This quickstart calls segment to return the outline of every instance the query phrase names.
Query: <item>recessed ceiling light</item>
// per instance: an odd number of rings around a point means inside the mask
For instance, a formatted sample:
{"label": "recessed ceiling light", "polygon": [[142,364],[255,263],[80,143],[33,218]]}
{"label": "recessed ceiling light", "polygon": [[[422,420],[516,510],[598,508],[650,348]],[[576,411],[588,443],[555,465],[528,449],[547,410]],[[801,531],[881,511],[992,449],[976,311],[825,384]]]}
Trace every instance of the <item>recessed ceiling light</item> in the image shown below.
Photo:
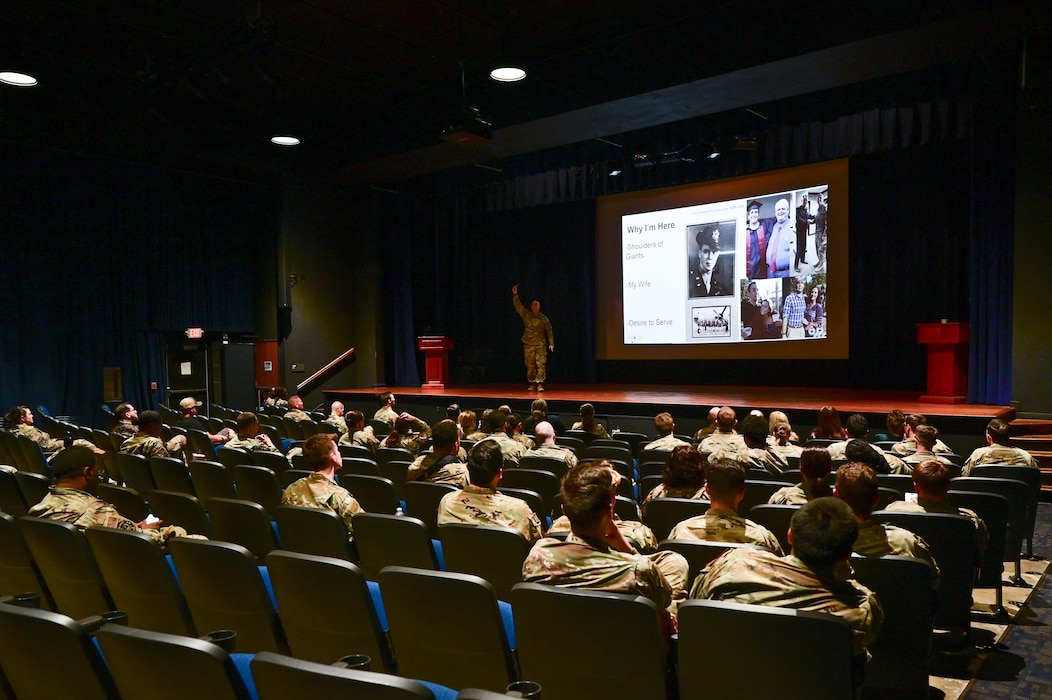
{"label": "recessed ceiling light", "polygon": [[291,135],[275,135],[269,140],[276,145],[290,147],[300,145],[301,142],[299,138]]}
{"label": "recessed ceiling light", "polygon": [[29,87],[36,86],[38,82],[36,78],[28,74],[11,71],[0,71],[0,82],[9,85],[17,87]]}
{"label": "recessed ceiling light", "polygon": [[490,73],[490,77],[496,81],[503,82],[514,82],[523,80],[526,76],[526,72],[521,68],[509,66],[494,68]]}

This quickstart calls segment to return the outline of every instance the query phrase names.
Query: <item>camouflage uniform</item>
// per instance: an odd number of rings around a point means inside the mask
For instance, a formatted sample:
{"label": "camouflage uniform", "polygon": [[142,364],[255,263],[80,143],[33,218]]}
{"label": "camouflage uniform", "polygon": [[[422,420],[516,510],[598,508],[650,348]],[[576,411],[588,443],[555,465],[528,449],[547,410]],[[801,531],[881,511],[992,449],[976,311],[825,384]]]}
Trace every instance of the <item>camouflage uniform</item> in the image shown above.
{"label": "camouflage uniform", "polygon": [[182,537],[187,536],[199,539],[207,539],[198,535],[188,535],[183,528],[176,526],[167,526],[160,529],[142,529],[133,521],[119,514],[112,505],[89,493],[75,489],[60,487],[51,487],[47,496],[39,503],[30,508],[29,515],[69,523],[82,530],[92,526],[99,526],[144,533],[162,544],[172,537]]}
{"label": "camouflage uniform", "polygon": [[559,459],[565,462],[568,468],[571,469],[578,464],[578,459],[573,450],[566,447],[558,445],[543,444],[528,451],[526,455],[533,456],[549,457]]}
{"label": "camouflage uniform", "polygon": [[667,451],[671,452],[675,447],[683,445],[688,445],[690,444],[674,436],[674,434],[670,434],[659,438],[645,445],[644,449],[651,450]]}
{"label": "camouflage uniform", "polygon": [[809,493],[809,487],[804,483],[785,487],[772,494],[767,503],[775,505],[805,505],[812,497]]}
{"label": "camouflage uniform", "polygon": [[396,445],[389,445],[387,439],[383,440],[379,446],[386,447],[391,446],[405,449],[415,456],[419,454],[428,447],[430,440],[429,433],[412,433],[400,436]]}
{"label": "camouflage uniform", "polygon": [[[915,453],[917,444],[915,438],[902,438],[904,439],[891,447],[891,451],[897,455],[903,456]],[[952,454],[953,450],[940,440],[936,439],[935,445],[932,449],[933,452],[940,453]]]}
{"label": "camouflage uniform", "polygon": [[387,423],[392,426],[400,415],[389,406],[383,406],[374,413],[373,419]]}
{"label": "camouflage uniform", "polygon": [[914,467],[922,462],[934,459],[946,465],[953,466],[953,462],[941,454],[933,453],[926,453],[915,452],[900,459],[909,468],[907,473],[912,474]]}
{"label": "camouflage uniform", "polygon": [[365,426],[362,430],[354,432],[352,436],[349,432],[342,434],[338,442],[339,445],[357,445],[365,447],[374,452],[380,445],[380,441],[375,435],[372,426]]}
{"label": "camouflage uniform", "polygon": [[330,510],[342,519],[348,532],[348,538],[352,538],[352,516],[365,511],[349,492],[324,475],[316,472],[291,483],[285,490],[281,499],[282,505],[300,506]]}
{"label": "camouflage uniform", "polygon": [[524,324],[524,330],[521,338],[524,348],[524,358],[527,371],[527,378],[530,383],[542,384],[546,379],[547,347],[554,346],[554,340],[551,325],[547,316],[539,313],[535,314],[523,306],[517,294],[512,296],[514,307]]}
{"label": "camouflage uniform", "polygon": [[179,440],[180,436],[173,437],[167,444],[160,438],[152,436],[146,433],[140,432],[122,442],[119,452],[138,455],[148,458],[157,456],[162,457],[178,457],[185,442],[185,438]]}
{"label": "camouflage uniform", "polygon": [[297,422],[305,420],[311,420],[310,415],[302,410],[298,409],[291,409],[285,413],[283,417],[289,418]]}
{"label": "camouflage uniform", "polygon": [[126,439],[135,435],[138,431],[137,427],[129,421],[120,421],[114,428],[112,432],[116,433]]}
{"label": "camouflage uniform", "polygon": [[522,456],[527,455],[527,449],[522,443],[518,442],[507,436],[507,434],[498,432],[488,436],[483,440],[489,440],[497,442],[502,453],[505,468],[517,467]]}
{"label": "camouflage uniform", "polygon": [[461,490],[468,485],[468,471],[466,465],[458,461],[452,461],[438,468],[434,473],[427,475],[428,470],[432,468],[435,463],[446,458],[446,455],[437,455],[432,452],[418,456],[407,470],[407,481],[425,480],[433,483],[453,485]]}
{"label": "camouflage uniform", "polygon": [[706,438],[715,433],[717,430],[716,426],[712,425],[706,425],[698,430],[693,437],[693,443],[698,444]]}
{"label": "camouflage uniform", "polygon": [[903,528],[873,520],[865,520],[858,524],[859,533],[853,547],[853,553],[866,557],[881,557],[887,555],[898,555],[915,557],[929,562],[933,568],[933,587],[937,587],[941,572],[931,553],[928,545],[923,538]]}
{"label": "camouflage uniform", "polygon": [[699,443],[698,450],[702,452],[733,451],[743,451],[747,448],[744,439],[739,433],[731,431],[730,433],[714,432]]}
{"label": "camouflage uniform", "polygon": [[461,491],[449,492],[439,502],[437,521],[439,525],[448,524],[460,524],[498,526],[512,528],[522,533],[531,544],[540,539],[543,535],[540,520],[525,502],[520,499],[499,493],[494,489],[468,484]]}
{"label": "camouflage uniform", "polygon": [[741,462],[748,468],[762,469],[772,474],[779,474],[789,468],[788,460],[766,446],[757,448],[748,448],[745,454],[745,461]]}
{"label": "camouflage uniform", "polygon": [[652,500],[663,498],[684,498],[702,501],[707,501],[708,499],[704,491],[704,487],[680,487],[668,488],[663,484],[659,484],[650,491],[643,500],[641,505],[645,505]]}
{"label": "camouflage uniform", "polygon": [[477,431],[466,436],[462,439],[477,442],[489,437],[489,434],[481,431]]}
{"label": "camouflage uniform", "polygon": [[4,472],[13,474],[17,473],[18,469],[16,467],[9,465],[0,464],[0,472]]}
{"label": "camouflage uniform", "polygon": [[47,433],[33,426],[24,423],[20,423],[10,430],[16,435],[27,437],[40,446],[44,452],[56,452],[62,450],[64,446],[63,440],[53,438]]}
{"label": "camouflage uniform", "polygon": [[897,501],[890,504],[884,509],[888,511],[940,513],[959,515],[967,517],[972,521],[976,529],[976,543],[977,549],[981,550],[985,548],[989,540],[989,535],[986,523],[972,510],[965,508],[959,508],[947,501],[937,503],[919,497],[918,502]]}
{"label": "camouflage uniform", "polygon": [[681,522],[672,529],[668,539],[680,539],[738,543],[749,543],[763,546],[780,556],[783,552],[777,537],[766,528],[747,519],[728,509],[710,508],[705,514],[693,517]]}
{"label": "camouflage uniform", "polygon": [[1028,452],[1020,448],[1006,445],[995,444],[978,448],[972,452],[964,464],[962,472],[964,476],[968,476],[974,466],[990,464],[1010,466],[1019,465],[1039,468],[1035,458]]}
{"label": "camouflage uniform", "polygon": [[769,438],[767,442],[768,447],[771,452],[783,458],[790,457],[801,457],[803,450],[801,446],[790,443],[783,445],[778,444],[777,439],[773,439]]}
{"label": "camouflage uniform", "polygon": [[520,433],[516,433],[510,437],[525,447],[527,451],[534,449],[536,445],[535,440],[530,436]]}
{"label": "camouflage uniform", "polygon": [[795,556],[780,557],[772,553],[757,549],[732,549],[719,556],[696,580],[690,594],[691,598],[720,600],[737,603],[766,605],[833,614],[843,619],[852,630],[854,653],[861,654],[876,639],[883,619],[883,611],[875,594],[860,584],[840,574],[840,566],[827,570],[812,569]]}
{"label": "camouflage uniform", "polygon": [[[609,435],[603,425],[597,422],[595,422],[589,432],[598,438],[603,439],[609,439]],[[584,430],[583,422],[579,421],[572,424],[571,430]]]}
{"label": "camouflage uniform", "polygon": [[235,448],[244,450],[247,452],[259,451],[270,452],[280,452],[277,448],[270,445],[258,437],[243,437],[240,434],[226,443],[222,448]]}
{"label": "camouflage uniform", "polygon": [[621,552],[610,548],[605,542],[593,538],[583,539],[571,533],[565,541],[545,537],[536,543],[523,563],[523,579],[527,582],[540,583],[564,587],[637,594],[651,599],[661,608],[669,608],[675,600],[683,599],[688,575],[688,564],[682,556],[674,552],[664,551],[649,555]]}
{"label": "camouflage uniform", "polygon": [[336,416],[335,414],[331,414],[323,421],[336,427],[341,438],[348,434],[348,428],[345,420],[343,416]]}
{"label": "camouflage uniform", "polygon": [[[615,515],[614,520],[615,525],[625,539],[640,553],[647,554],[657,552],[659,542],[651,529],[639,521],[630,521],[622,520]],[[564,515],[554,521],[548,531],[550,535],[564,532],[571,533],[571,526],[568,517]]]}

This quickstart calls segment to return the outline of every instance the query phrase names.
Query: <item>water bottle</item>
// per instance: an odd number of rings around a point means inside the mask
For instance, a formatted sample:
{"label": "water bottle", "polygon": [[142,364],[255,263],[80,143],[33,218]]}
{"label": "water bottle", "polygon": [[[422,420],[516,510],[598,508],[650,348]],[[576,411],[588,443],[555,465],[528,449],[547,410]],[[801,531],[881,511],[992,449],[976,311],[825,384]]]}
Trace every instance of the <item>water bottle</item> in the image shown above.
{"label": "water bottle", "polygon": [[396,509],[395,515],[400,517],[404,516],[404,512],[401,506],[397,506]]}

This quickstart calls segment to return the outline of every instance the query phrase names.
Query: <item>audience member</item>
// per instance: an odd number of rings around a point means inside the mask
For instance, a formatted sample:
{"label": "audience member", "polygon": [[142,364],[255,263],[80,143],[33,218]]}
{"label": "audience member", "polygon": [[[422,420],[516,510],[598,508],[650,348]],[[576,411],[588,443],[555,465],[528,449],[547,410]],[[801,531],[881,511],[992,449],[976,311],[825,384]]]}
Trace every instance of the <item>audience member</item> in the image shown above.
{"label": "audience member", "polygon": [[458,415],[458,421],[464,439],[475,441],[480,441],[486,437],[486,433],[479,430],[479,422],[475,412],[471,410],[465,410]]}
{"label": "audience member", "polygon": [[506,434],[514,440],[522,445],[527,451],[533,449],[536,445],[533,437],[523,434],[523,429],[521,420],[517,414],[509,412],[506,415]]}
{"label": "audience member", "polygon": [[858,525],[847,505],[833,498],[818,498],[801,507],[792,517],[789,534],[791,554],[784,557],[760,549],[744,548],[730,550],[719,557],[696,579],[689,597],[719,600],[737,603],[766,605],[833,614],[843,619],[852,630],[854,654],[864,658],[865,650],[877,637],[883,620],[883,612],[875,593],[850,578],[849,558],[858,533]]}
{"label": "audience member", "polygon": [[659,498],[686,498],[700,500],[706,500],[704,488],[706,472],[705,459],[697,449],[689,445],[682,445],[674,448],[669,455],[662,471],[662,483],[652,489],[643,500],[644,507],[649,501]]}
{"label": "audience member", "polygon": [[832,496],[832,490],[829,477],[832,463],[828,450],[820,447],[809,447],[802,450],[800,461],[800,467],[802,482],[794,486],[785,487],[772,494],[768,501],[769,504],[802,505],[817,498]]}
{"label": "audience member", "polygon": [[345,407],[343,403],[339,401],[335,401],[331,404],[329,416],[323,421],[337,427],[338,433],[341,438],[349,433],[345,417]]}
{"label": "audience member", "polygon": [[756,544],[765,547],[779,556],[783,553],[777,537],[766,528],[737,514],[737,509],[745,493],[745,469],[740,463],[727,459],[716,459],[707,465],[705,491],[711,503],[709,510],[702,515],[693,517],[681,522],[673,528],[668,538]]}
{"label": "audience member", "polygon": [[868,421],[864,415],[856,413],[849,416],[845,424],[846,435],[845,439],[829,444],[827,448],[832,459],[843,459],[845,450],[848,440],[853,439],[868,441],[869,429]]}
{"label": "audience member", "polygon": [[311,420],[310,416],[304,409],[304,404],[302,398],[297,395],[292,395],[288,400],[289,409],[283,416],[296,421]]}
{"label": "audience member", "polygon": [[878,501],[879,495],[876,474],[868,465],[857,462],[850,462],[837,469],[834,495],[849,505],[858,524],[858,536],[853,547],[854,553],[866,557],[881,557],[887,555],[910,556],[928,561],[933,566],[933,588],[938,586],[939,568],[923,538],[903,528],[873,520],[870,516]]}
{"label": "audience member", "polygon": [[789,423],[784,421],[779,421],[773,428],[773,434],[767,436],[766,443],[769,449],[776,454],[783,458],[792,457],[798,457],[802,454],[803,450],[800,446],[791,442],[792,437],[792,429]]}
{"label": "audience member", "polygon": [[875,435],[874,440],[887,441],[899,441],[903,439],[905,427],[905,413],[899,409],[893,409],[887,414],[885,423],[886,433]]}
{"label": "audience member", "polygon": [[496,492],[503,473],[503,454],[495,441],[483,441],[472,447],[468,454],[467,472],[469,481],[463,489],[445,495],[439,503],[437,521],[439,525],[450,524],[463,524],[508,527],[521,532],[531,544],[544,536],[540,519],[523,500]]}
{"label": "audience member", "polygon": [[346,432],[339,437],[338,445],[356,445],[364,447],[375,453],[376,449],[380,446],[380,440],[376,436],[372,426],[366,426],[363,412],[355,410],[344,413],[343,420],[346,426]]}
{"label": "audience member", "polygon": [[[21,405],[14,408],[4,417],[12,433],[27,437],[40,446],[45,453],[53,453],[61,451],[64,447],[64,441],[60,438],[53,438],[46,432],[34,426],[34,414],[29,407]],[[73,445],[85,447],[95,454],[103,454],[104,450],[97,447],[89,441],[79,438],[73,439]]]}
{"label": "audience member", "polygon": [[844,453],[844,459],[850,462],[860,462],[869,466],[874,472],[879,474],[898,473],[907,474],[911,473],[912,468],[893,455],[882,452],[869,443],[862,440],[852,439],[847,442]]}
{"label": "audience member", "polygon": [[312,469],[313,473],[290,484],[285,490],[281,499],[282,505],[299,506],[329,510],[335,513],[343,522],[347,530],[349,539],[353,539],[352,516],[364,511],[357,500],[345,489],[336,483],[336,472],[342,465],[342,459],[338,447],[331,434],[319,434],[308,437],[302,447],[302,454],[307,465]]}
{"label": "audience member", "polygon": [[536,424],[542,421],[547,421],[552,425],[555,430],[557,435],[563,435],[566,431],[566,427],[558,415],[549,414],[547,401],[541,397],[532,402],[530,415],[523,423],[523,429],[526,431],[535,430]]}
{"label": "audience member", "polygon": [[394,394],[390,391],[379,394],[379,400],[380,406],[373,416],[374,420],[385,422],[393,427],[399,415],[394,409],[396,398]]}
{"label": "audience member", "polygon": [[431,430],[427,423],[404,411],[395,421],[393,429],[381,443],[385,447],[401,448],[410,452],[414,457],[428,446],[431,434]]}
{"label": "audience member", "polygon": [[895,501],[887,506],[885,510],[894,511],[958,514],[969,518],[976,527],[976,544],[979,551],[986,547],[989,537],[988,529],[985,522],[972,510],[955,506],[948,495],[953,475],[952,466],[932,459],[918,463],[913,472],[913,479],[917,498],[916,502],[904,501]]}
{"label": "audience member", "polygon": [[714,433],[718,429],[717,422],[720,407],[713,406],[709,411],[707,417],[707,424],[698,430],[693,437],[693,442],[697,444],[701,443],[705,438]]}
{"label": "audience member", "polygon": [[260,434],[258,417],[253,412],[242,412],[236,420],[237,428],[236,437],[226,443],[225,447],[241,449],[250,452],[258,451],[273,452],[280,452],[266,434]]}
{"label": "audience member", "polygon": [[1010,428],[1007,422],[1000,419],[993,419],[988,424],[985,435],[988,446],[977,448],[973,451],[964,464],[963,475],[968,476],[974,466],[987,464],[1007,466],[1020,465],[1039,468],[1035,458],[1026,450],[1010,445]]}
{"label": "audience member", "polygon": [[504,456],[505,468],[517,468],[520,458],[528,452],[526,446],[510,437],[507,433],[507,419],[505,414],[498,410],[491,413],[487,418],[489,433],[481,442],[488,441],[495,441],[499,446]]}
{"label": "audience member", "polygon": [[684,597],[688,571],[687,561],[677,553],[665,551],[647,555],[638,553],[615,524],[614,507],[620,475],[604,459],[589,463],[580,464],[568,473],[561,486],[562,508],[570,522],[571,532],[565,541],[545,537],[536,543],[523,564],[523,581],[575,588],[583,588],[641,595],[651,599],[663,611],[667,632],[675,630],[674,615],[676,602]]}
{"label": "audience member", "polygon": [[846,432],[843,428],[837,410],[831,406],[825,406],[820,409],[817,419],[817,425],[811,433],[808,439],[821,439],[844,440],[846,437]]}
{"label": "audience member", "polygon": [[[95,495],[96,486],[99,480],[97,461],[94,453],[85,447],[73,446],[57,454],[51,461],[51,466],[54,486],[50,487],[48,495],[29,509],[29,515],[69,523],[82,530],[94,526],[99,526],[144,533],[162,544],[172,537],[189,536],[183,528],[176,526],[166,526],[160,521],[145,520],[138,523],[120,515],[115,508]],[[206,539],[194,534],[196,539]]]}
{"label": "audience member", "polygon": [[555,444],[555,431],[551,424],[546,421],[541,421],[535,428],[535,436],[536,448],[529,450],[526,454],[553,458],[563,460],[569,469],[577,465],[578,459],[573,450],[565,446]]}
{"label": "audience member", "polygon": [[186,435],[176,435],[166,442],[161,438],[162,426],[162,420],[160,415],[157,411],[145,410],[135,419],[138,426],[138,432],[130,438],[126,439],[121,445],[120,452],[129,454],[138,455],[148,458],[157,456],[183,458],[183,452],[187,442]]}
{"label": "audience member", "polygon": [[741,436],[744,440],[747,449],[739,453],[745,457],[738,460],[743,462],[743,466],[765,470],[773,474],[779,474],[789,468],[786,458],[774,450],[767,444],[768,426],[766,419],[749,414],[741,423]]}
{"label": "audience member", "polygon": [[582,430],[595,436],[602,439],[607,439],[609,436],[604,426],[595,419],[595,409],[592,403],[585,403],[580,406],[579,412],[581,420],[573,423],[571,429],[574,430]]}
{"label": "audience member", "polygon": [[[938,439],[938,430],[930,425],[923,424],[916,427],[913,434],[916,445],[916,452],[903,457],[902,461],[913,467],[921,462],[931,459],[935,459],[945,464],[952,465],[951,461],[943,455],[934,453],[933,449]],[[959,468],[954,465],[953,470],[959,472]]]}
{"label": "audience member", "polygon": [[126,439],[134,435],[138,430],[133,421],[139,416],[137,410],[132,404],[124,402],[118,405],[114,410],[114,412],[117,422],[112,431]]}
{"label": "audience member", "polygon": [[432,435],[433,443],[432,452],[419,455],[407,470],[407,481],[423,480],[443,484],[449,484],[462,489],[468,484],[468,469],[458,458],[460,447],[459,433],[456,424],[451,420],[445,419],[436,424]]}
{"label": "audience member", "polygon": [[[904,431],[902,440],[891,448],[892,452],[900,456],[906,456],[915,452],[917,448],[915,431],[918,426],[928,424],[928,418],[921,414],[909,414],[905,416],[903,429]],[[950,454],[954,452],[944,443],[937,439],[932,451],[936,453],[945,453]]]}
{"label": "audience member", "polygon": [[[745,441],[736,431],[737,420],[735,411],[730,406],[723,406],[718,411],[716,423],[716,431],[703,439],[698,446],[699,451],[710,453],[720,451],[740,452],[746,449]],[[765,437],[767,431],[765,426]]]}
{"label": "audience member", "polygon": [[198,414],[198,408],[203,404],[192,397],[184,397],[179,403],[182,416],[175,426],[188,430],[198,430],[205,433],[213,444],[223,444],[236,437],[236,431],[229,428],[224,428],[214,435],[208,430],[208,425]]}
{"label": "audience member", "polygon": [[785,423],[789,428],[789,441],[799,444],[800,440],[798,435],[792,428],[791,423],[786,413],[779,410],[775,410],[770,413],[768,418],[769,430],[772,437],[768,442],[773,442],[776,427],[781,423]]}

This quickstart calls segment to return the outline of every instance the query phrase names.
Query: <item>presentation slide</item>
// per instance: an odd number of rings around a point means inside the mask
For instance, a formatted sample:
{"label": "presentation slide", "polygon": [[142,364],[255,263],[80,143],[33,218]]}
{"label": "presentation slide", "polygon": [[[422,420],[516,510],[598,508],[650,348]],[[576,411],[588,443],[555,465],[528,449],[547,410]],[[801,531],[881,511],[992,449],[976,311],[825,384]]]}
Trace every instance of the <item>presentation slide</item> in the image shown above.
{"label": "presentation slide", "polygon": [[[823,170],[810,166],[726,181],[611,197],[598,205],[601,249],[598,300],[612,302],[599,310],[603,328],[597,347],[606,347],[610,359],[622,357],[831,357],[846,356],[846,216],[833,214],[847,202],[846,161],[834,161]],[[660,348],[670,346],[699,347],[700,356],[687,349],[664,355]],[[608,257],[614,225],[619,259],[615,262]],[[616,296],[602,284],[617,283]],[[723,354],[703,350],[723,346]],[[757,345],[769,347],[758,350],[744,349]]]}

